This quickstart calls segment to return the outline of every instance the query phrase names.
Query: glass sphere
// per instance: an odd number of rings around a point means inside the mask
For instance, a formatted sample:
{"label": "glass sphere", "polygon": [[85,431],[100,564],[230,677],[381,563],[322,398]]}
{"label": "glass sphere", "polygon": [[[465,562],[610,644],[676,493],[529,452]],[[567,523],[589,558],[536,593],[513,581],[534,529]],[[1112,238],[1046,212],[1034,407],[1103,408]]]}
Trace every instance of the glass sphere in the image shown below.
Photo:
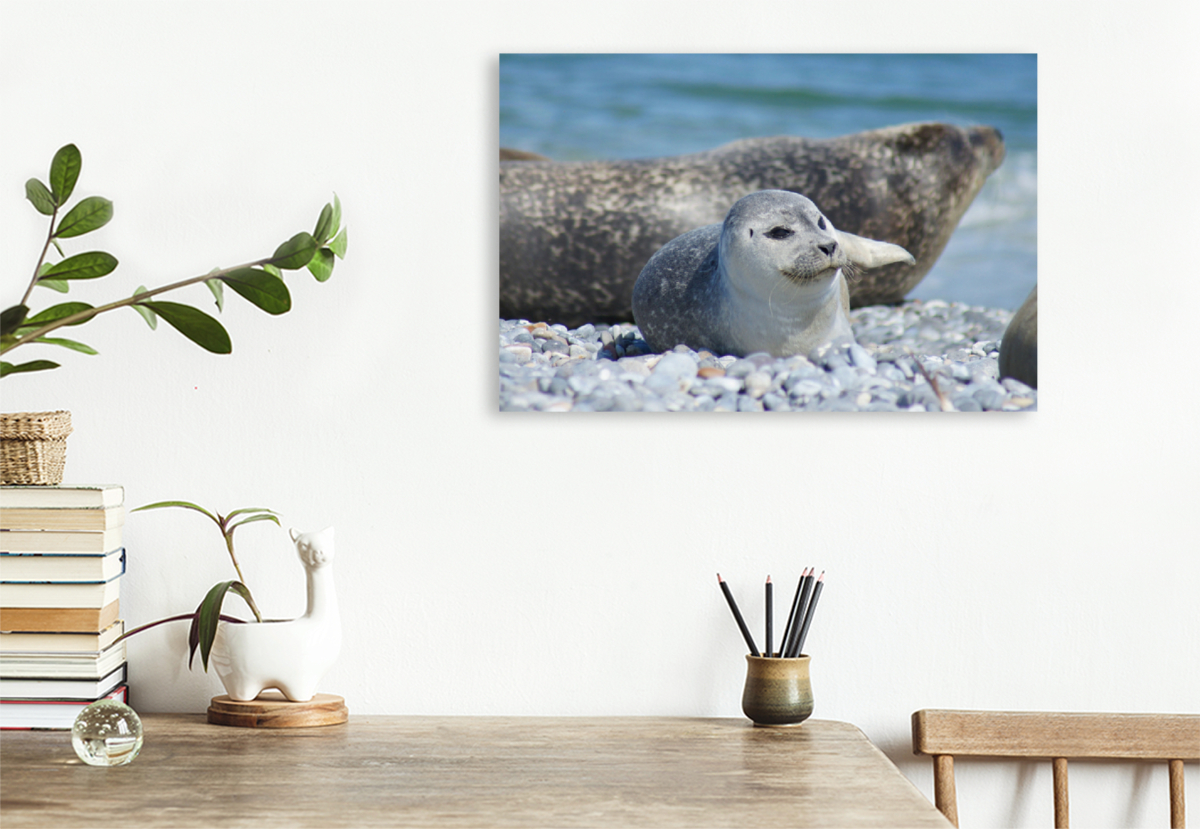
{"label": "glass sphere", "polygon": [[133,709],[119,701],[106,699],[95,702],[83,709],[76,719],[72,729],[72,745],[79,758],[89,765],[100,766],[115,766],[129,763],[138,755],[143,743],[143,728],[139,717]]}

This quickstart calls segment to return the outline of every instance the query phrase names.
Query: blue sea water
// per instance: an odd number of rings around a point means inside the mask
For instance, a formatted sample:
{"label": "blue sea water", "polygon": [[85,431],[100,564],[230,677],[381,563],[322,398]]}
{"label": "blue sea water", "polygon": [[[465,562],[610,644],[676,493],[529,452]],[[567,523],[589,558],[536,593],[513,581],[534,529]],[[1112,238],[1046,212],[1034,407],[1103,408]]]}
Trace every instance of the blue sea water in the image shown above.
{"label": "blue sea water", "polygon": [[499,145],[536,152],[557,160],[640,158],[698,152],[741,138],[784,134],[823,138],[908,122],[935,120],[961,125],[986,124],[1002,130],[1007,157],[978,195],[936,265],[909,296],[1015,310],[1037,281],[1037,58],[1030,54],[911,54],[817,55],[784,54],[656,55],[614,54],[501,54],[499,72]]}

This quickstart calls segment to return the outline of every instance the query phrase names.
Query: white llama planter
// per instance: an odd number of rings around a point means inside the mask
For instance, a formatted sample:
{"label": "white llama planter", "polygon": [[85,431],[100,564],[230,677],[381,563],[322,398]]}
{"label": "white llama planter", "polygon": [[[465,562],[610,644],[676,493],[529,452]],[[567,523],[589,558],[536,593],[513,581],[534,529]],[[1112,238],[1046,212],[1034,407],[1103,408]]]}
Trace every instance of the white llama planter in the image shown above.
{"label": "white llama planter", "polygon": [[306,571],[307,591],[307,612],[295,620],[242,624],[221,622],[209,659],[231,700],[252,701],[264,690],[276,688],[292,702],[307,702],[315,696],[318,684],[337,658],[341,643],[341,626],[333,578],[334,530],[330,527],[319,532],[300,534],[293,529],[290,533]]}

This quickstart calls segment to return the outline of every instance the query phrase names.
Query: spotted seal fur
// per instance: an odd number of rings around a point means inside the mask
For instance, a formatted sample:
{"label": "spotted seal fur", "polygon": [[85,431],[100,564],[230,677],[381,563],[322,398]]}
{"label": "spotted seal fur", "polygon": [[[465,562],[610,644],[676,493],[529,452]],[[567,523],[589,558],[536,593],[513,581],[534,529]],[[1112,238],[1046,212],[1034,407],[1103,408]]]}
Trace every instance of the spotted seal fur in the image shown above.
{"label": "spotted seal fur", "polygon": [[651,257],[635,283],[632,299],[634,317],[644,338],[654,351],[666,351],[679,344],[721,355],[745,355],[762,351],[777,357],[811,353],[823,345],[853,343],[845,268],[876,268],[897,262],[913,263],[913,258],[904,248],[837,230],[810,199],[788,191],[765,190],[743,197],[732,206],[723,222],[689,232],[672,241]]}

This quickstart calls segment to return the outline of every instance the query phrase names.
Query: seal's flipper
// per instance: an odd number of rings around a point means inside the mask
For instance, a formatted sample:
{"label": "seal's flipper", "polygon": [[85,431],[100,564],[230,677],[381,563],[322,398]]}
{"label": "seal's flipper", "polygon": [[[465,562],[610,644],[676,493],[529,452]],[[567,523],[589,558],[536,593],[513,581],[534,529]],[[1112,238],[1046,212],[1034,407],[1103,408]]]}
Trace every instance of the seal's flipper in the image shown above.
{"label": "seal's flipper", "polygon": [[869,239],[838,230],[837,235],[846,255],[853,264],[865,268],[875,268],[898,262],[912,264],[916,261],[909,252],[899,245]]}

